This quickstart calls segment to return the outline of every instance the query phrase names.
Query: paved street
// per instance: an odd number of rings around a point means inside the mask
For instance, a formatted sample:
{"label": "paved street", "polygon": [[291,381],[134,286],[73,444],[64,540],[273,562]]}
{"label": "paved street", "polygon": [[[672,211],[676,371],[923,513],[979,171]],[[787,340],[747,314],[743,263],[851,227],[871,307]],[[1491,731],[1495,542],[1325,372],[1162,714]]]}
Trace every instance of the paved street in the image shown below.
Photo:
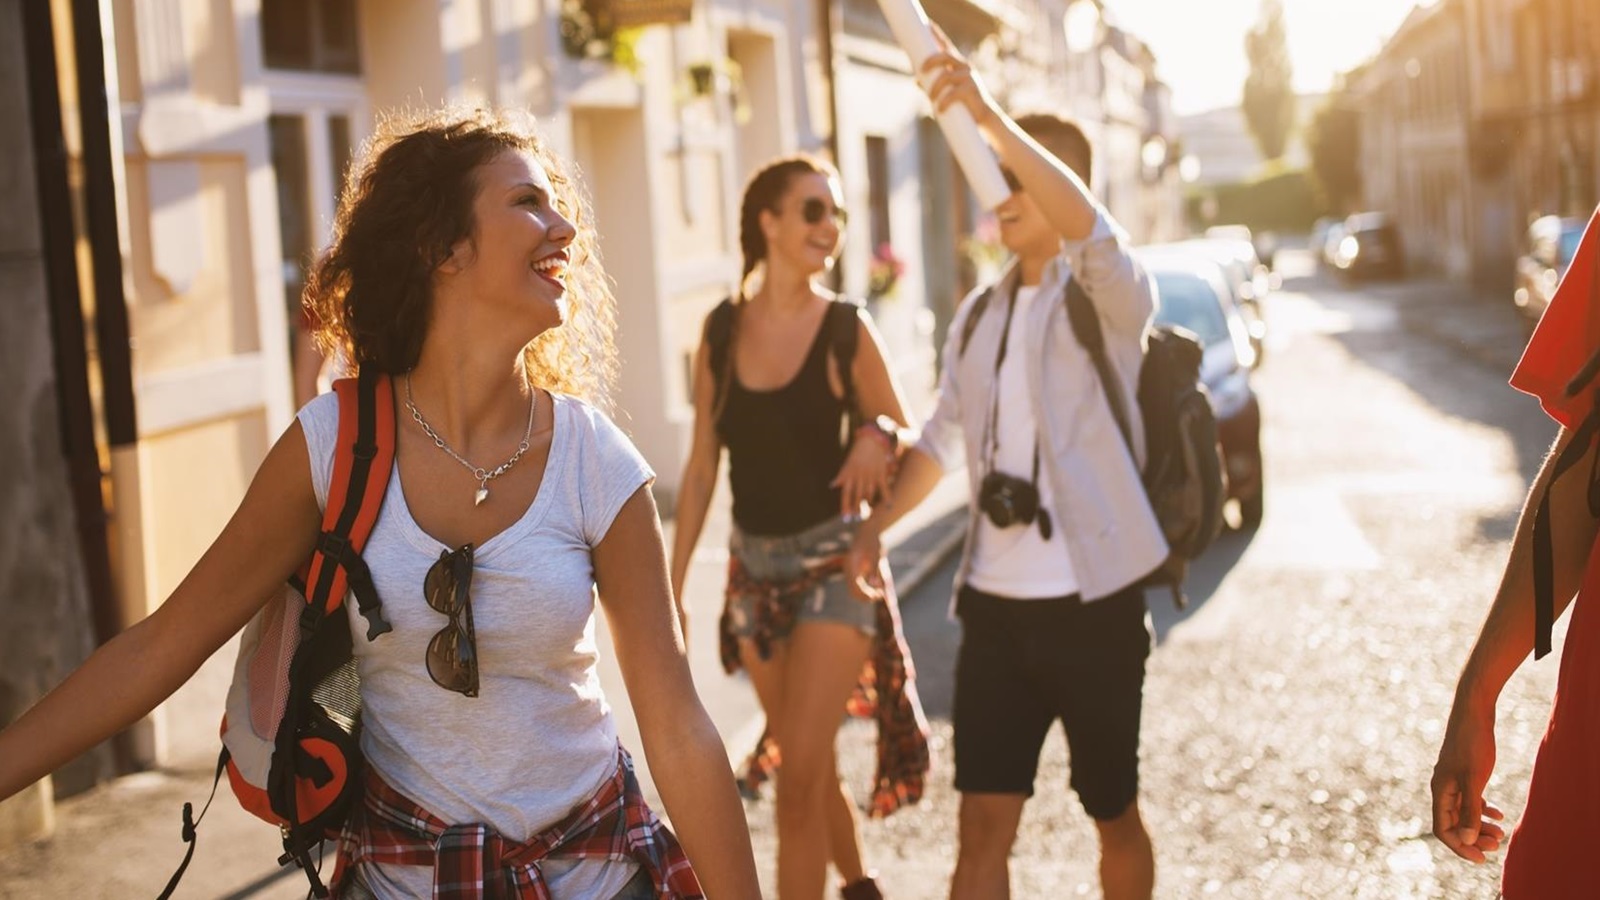
{"label": "paved street", "polygon": [[[1312,898],[1494,898],[1498,865],[1475,868],[1452,857],[1429,836],[1427,783],[1456,673],[1490,599],[1522,495],[1554,430],[1533,403],[1504,385],[1521,345],[1520,325],[1504,308],[1428,283],[1350,291],[1311,276],[1304,257],[1287,256],[1285,290],[1270,301],[1272,342],[1257,384],[1266,414],[1267,516],[1258,534],[1227,536],[1190,578],[1192,607],[1179,617],[1165,596],[1150,595],[1160,645],[1150,663],[1144,722],[1142,804],[1158,848],[1158,897]],[[931,794],[919,810],[867,825],[866,843],[894,898],[941,898],[953,865],[955,813],[948,722],[953,656],[960,630],[943,617],[953,572],[948,568],[906,602],[908,629],[939,748]],[[1093,828],[1065,787],[1066,750],[1058,730],[1047,745],[1037,797],[1028,806],[1012,872],[1018,898],[1097,896]],[[1513,817],[1521,810],[1532,751],[1543,729],[1557,667],[1553,656],[1512,681],[1501,707],[1499,771],[1489,791]],[[872,729],[852,724],[841,740],[848,777],[859,792],[870,777]],[[768,879],[774,847],[770,803],[751,807],[758,849]]]}
{"label": "paved street", "polygon": [[[1304,255],[1284,253],[1285,287],[1269,301],[1271,343],[1256,382],[1265,414],[1266,520],[1257,534],[1227,534],[1190,577],[1191,609],[1179,616],[1164,595],[1150,596],[1160,645],[1151,659],[1144,722],[1143,806],[1157,845],[1160,897],[1307,898],[1493,898],[1499,869],[1457,862],[1429,837],[1427,782],[1453,681],[1495,586],[1520,499],[1554,430],[1535,405],[1504,385],[1523,336],[1508,308],[1429,281],[1349,290],[1311,274]],[[60,805],[58,838],[0,854],[0,896],[152,897],[180,855],[177,810],[183,800],[200,798],[210,773],[138,775]],[[866,827],[866,846],[892,899],[942,898],[953,864],[955,811],[948,720],[957,628],[944,617],[953,573],[948,563],[903,600],[907,629],[935,733],[936,769],[922,806]],[[1013,868],[1017,898],[1096,896],[1093,828],[1066,789],[1065,749],[1058,732],[1050,740]],[[298,876],[271,880],[274,835],[220,796],[203,830],[201,848],[181,897],[302,897]],[[1499,770],[1490,792],[1513,817],[1521,810],[1531,755],[1544,726],[1556,670],[1553,656],[1514,679],[1501,706]],[[733,751],[743,751],[755,713],[748,687],[715,671],[712,636],[721,560],[708,548],[692,574],[696,676]],[[851,722],[841,736],[842,769],[859,795],[871,776],[873,731]],[[771,887],[774,844],[771,802],[747,806],[765,882]],[[628,733],[627,704],[614,699]]]}

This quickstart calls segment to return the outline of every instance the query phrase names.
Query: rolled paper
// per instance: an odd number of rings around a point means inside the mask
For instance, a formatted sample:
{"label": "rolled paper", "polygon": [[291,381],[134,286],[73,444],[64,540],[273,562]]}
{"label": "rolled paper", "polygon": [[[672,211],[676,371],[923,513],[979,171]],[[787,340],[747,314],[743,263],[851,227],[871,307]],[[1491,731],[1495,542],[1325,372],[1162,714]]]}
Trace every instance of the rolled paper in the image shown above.
{"label": "rolled paper", "polygon": [[[936,117],[960,168],[985,209],[993,210],[1010,197],[1011,192],[992,151],[980,133],[968,109],[960,104],[953,104]],[[880,7],[897,41],[907,53],[920,82],[924,80],[921,64],[941,50],[918,0],[879,0]]]}

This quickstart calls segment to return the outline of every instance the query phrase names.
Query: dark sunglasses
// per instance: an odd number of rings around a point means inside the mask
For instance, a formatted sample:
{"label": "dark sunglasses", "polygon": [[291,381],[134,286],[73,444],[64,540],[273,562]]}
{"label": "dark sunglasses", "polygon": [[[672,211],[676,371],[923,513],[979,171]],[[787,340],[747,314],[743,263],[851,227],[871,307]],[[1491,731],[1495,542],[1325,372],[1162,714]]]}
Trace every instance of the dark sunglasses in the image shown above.
{"label": "dark sunglasses", "polygon": [[848,218],[847,211],[841,207],[833,206],[816,197],[812,197],[805,200],[801,210],[804,221],[809,225],[818,225],[831,212],[838,226],[842,228],[846,225]]}
{"label": "dark sunglasses", "polygon": [[431,678],[443,688],[471,697],[478,697],[479,679],[470,593],[473,563],[473,546],[469,543],[454,551],[442,551],[439,559],[427,572],[424,583],[425,597],[430,608],[449,617],[449,622],[429,642],[426,655],[426,665]]}
{"label": "dark sunglasses", "polygon": [[1012,193],[1020,193],[1023,189],[1020,181],[1012,170],[1008,168],[1002,167],[1001,170],[1005,183]]}

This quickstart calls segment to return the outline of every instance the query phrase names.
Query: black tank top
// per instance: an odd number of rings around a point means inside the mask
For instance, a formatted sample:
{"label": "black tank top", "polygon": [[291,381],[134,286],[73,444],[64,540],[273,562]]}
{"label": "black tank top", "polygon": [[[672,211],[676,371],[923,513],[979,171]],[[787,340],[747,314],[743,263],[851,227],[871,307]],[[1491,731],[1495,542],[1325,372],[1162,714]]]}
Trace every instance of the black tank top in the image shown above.
{"label": "black tank top", "polygon": [[840,514],[840,491],[830,486],[843,463],[846,451],[841,428],[847,404],[830,389],[827,371],[831,310],[825,314],[799,371],[791,383],[770,391],[753,391],[744,387],[735,373],[729,379],[727,399],[717,429],[728,449],[734,520],[740,529],[752,535],[775,536],[794,534]]}

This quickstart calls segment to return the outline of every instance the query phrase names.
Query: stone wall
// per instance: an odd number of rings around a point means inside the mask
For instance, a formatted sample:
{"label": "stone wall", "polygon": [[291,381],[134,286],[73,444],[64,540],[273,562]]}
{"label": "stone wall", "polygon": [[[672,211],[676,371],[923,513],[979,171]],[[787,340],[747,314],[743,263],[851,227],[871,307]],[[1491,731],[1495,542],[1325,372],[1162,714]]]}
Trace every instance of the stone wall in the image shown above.
{"label": "stone wall", "polygon": [[[89,594],[81,560],[63,450],[35,172],[26,65],[23,52],[22,0],[0,0],[0,120],[11,124],[0,131],[0,208],[0,298],[6,323],[0,330],[0,382],[6,402],[0,403],[0,724],[10,723],[83,660],[93,647]],[[0,843],[43,832],[49,828],[50,789],[47,783],[0,807]],[[76,784],[91,783],[109,768],[109,756],[103,750],[77,762],[57,780]]]}

